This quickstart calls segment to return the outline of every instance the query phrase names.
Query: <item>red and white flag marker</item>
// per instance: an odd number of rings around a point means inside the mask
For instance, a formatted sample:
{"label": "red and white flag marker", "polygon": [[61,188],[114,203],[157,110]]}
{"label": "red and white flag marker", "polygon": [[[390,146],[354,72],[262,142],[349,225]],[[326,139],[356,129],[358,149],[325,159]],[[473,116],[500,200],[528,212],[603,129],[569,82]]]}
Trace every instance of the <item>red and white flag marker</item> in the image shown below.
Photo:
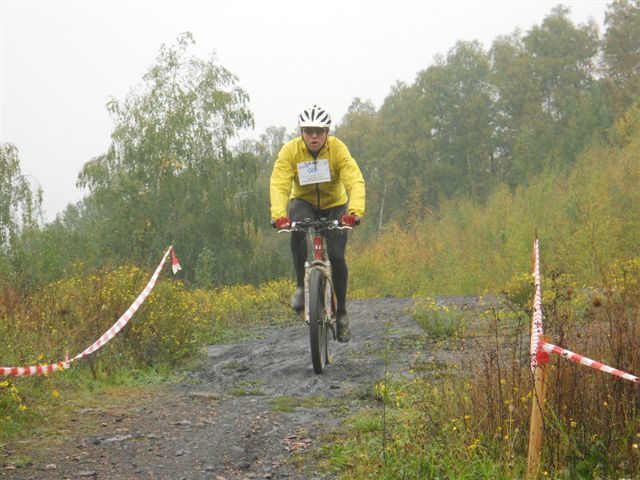
{"label": "red and white flag marker", "polygon": [[64,362],[57,362],[53,364],[22,367],[0,367],[0,376],[22,376],[46,374],[61,370],[68,368],[73,361],[85,357],[98,350],[116,336],[121,329],[125,326],[139,308],[155,286],[158,277],[166,261],[167,257],[171,254],[172,270],[174,274],[181,269],[180,265],[174,251],[173,246],[170,246],[165,253],[161,261],[146,286],[123,315],[97,340],[82,352],[71,359],[67,357]]}
{"label": "red and white flag marker", "polygon": [[170,247],[171,257],[171,261],[172,271],[174,275],[179,271],[182,269],[178,260],[172,247]]}

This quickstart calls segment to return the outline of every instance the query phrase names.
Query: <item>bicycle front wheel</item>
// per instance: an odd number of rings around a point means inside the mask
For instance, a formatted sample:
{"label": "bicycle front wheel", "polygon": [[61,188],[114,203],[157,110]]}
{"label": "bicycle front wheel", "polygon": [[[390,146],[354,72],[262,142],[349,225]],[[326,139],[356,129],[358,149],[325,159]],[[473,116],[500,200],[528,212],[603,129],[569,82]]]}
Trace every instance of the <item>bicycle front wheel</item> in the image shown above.
{"label": "bicycle front wheel", "polygon": [[311,354],[314,372],[317,374],[323,373],[327,364],[329,363],[328,340],[328,322],[325,321],[325,292],[326,284],[323,272],[317,269],[313,269],[309,274],[309,312],[310,340]]}

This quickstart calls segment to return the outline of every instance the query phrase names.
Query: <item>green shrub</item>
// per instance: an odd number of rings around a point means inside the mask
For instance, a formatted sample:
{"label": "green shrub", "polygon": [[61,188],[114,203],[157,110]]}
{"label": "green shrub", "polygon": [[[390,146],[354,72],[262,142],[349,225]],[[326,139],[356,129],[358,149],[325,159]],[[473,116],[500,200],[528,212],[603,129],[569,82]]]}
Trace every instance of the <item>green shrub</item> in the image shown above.
{"label": "green shrub", "polygon": [[453,336],[462,333],[464,316],[464,310],[454,306],[439,305],[433,298],[419,299],[415,301],[412,314],[414,318],[430,337],[435,338],[444,338]]}

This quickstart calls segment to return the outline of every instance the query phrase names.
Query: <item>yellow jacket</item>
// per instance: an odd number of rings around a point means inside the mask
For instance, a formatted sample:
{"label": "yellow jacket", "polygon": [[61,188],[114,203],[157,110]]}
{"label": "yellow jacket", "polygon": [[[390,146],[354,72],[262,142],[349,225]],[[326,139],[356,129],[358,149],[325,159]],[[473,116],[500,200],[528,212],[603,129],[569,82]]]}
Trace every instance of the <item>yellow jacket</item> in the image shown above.
{"label": "yellow jacket", "polygon": [[298,164],[315,160],[301,136],[290,141],[283,146],[279,153],[274,166],[270,182],[271,216],[273,220],[287,215],[287,206],[289,199],[298,198],[305,200],[317,208],[322,210],[349,203],[349,211],[363,217],[365,210],[365,184],[361,171],[344,143],[335,137],[329,135],[325,144],[316,157],[317,161],[328,159],[331,180],[326,182],[301,185],[298,173]]}

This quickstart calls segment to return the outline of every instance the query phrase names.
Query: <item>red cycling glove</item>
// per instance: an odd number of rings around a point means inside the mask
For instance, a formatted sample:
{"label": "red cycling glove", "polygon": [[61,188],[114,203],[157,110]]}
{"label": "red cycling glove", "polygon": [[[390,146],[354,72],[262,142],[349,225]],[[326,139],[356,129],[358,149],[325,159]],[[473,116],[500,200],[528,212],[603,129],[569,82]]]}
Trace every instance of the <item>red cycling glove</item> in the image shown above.
{"label": "red cycling glove", "polygon": [[360,223],[360,217],[353,213],[349,213],[351,214],[346,214],[342,215],[340,221],[343,225],[352,226],[359,225]]}
{"label": "red cycling glove", "polygon": [[285,229],[289,228],[291,225],[291,221],[289,217],[288,216],[284,216],[279,218],[274,221],[274,225],[278,230]]}

